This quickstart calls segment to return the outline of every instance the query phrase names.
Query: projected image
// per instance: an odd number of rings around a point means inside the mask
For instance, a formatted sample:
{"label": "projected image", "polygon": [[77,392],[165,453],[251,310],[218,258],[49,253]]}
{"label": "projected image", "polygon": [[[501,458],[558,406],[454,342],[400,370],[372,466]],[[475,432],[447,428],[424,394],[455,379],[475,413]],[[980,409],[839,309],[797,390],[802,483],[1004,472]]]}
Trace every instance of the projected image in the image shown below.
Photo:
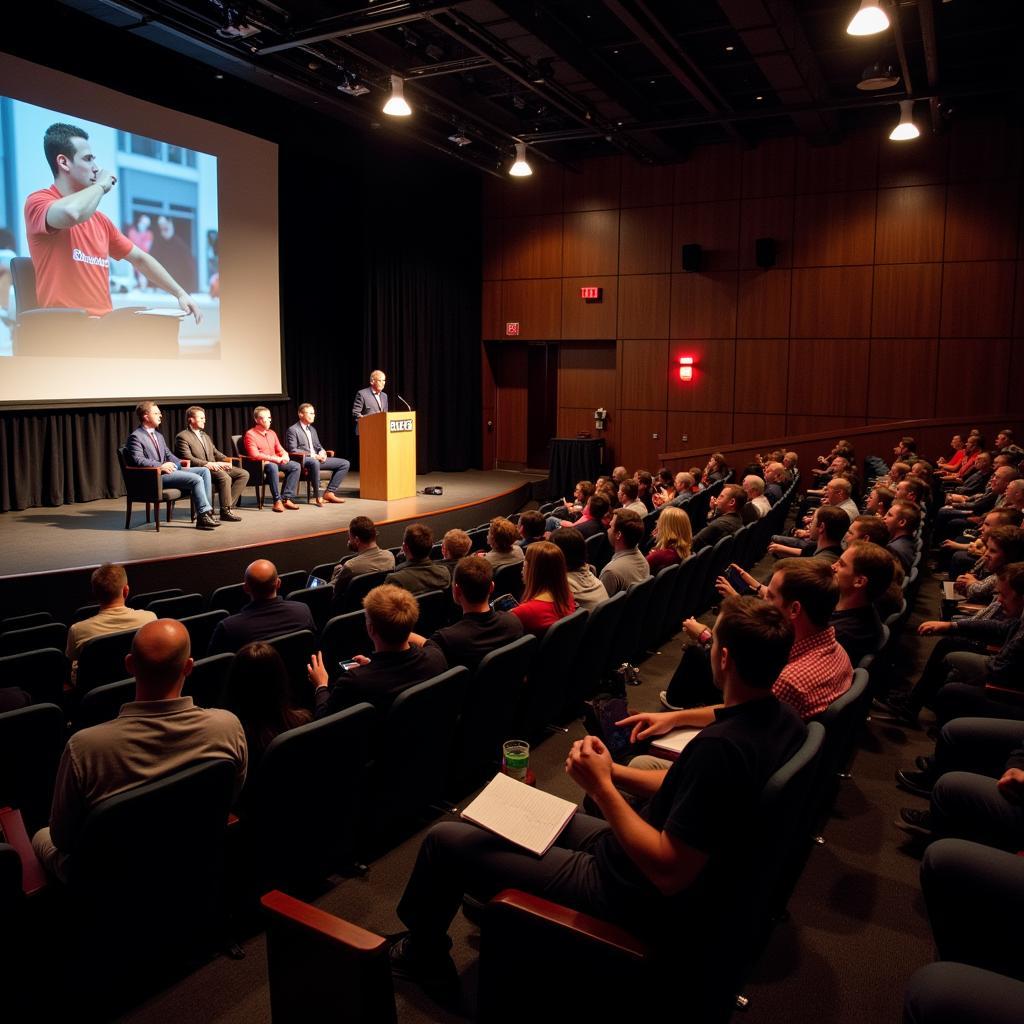
{"label": "projected image", "polygon": [[54,110],[0,96],[0,357],[43,356],[218,359],[220,355],[220,284],[218,250],[217,160],[214,156]]}

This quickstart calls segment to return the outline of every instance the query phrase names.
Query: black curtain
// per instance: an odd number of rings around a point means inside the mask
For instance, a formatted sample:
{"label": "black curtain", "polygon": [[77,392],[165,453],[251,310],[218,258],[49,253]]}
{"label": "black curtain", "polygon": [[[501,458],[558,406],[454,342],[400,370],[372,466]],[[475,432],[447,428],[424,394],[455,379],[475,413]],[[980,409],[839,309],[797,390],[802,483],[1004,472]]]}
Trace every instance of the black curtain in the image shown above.
{"label": "black curtain", "polygon": [[[28,14],[38,22],[4,36],[3,45],[19,55],[141,97],[272,139],[279,144],[279,212],[281,321],[287,402],[268,402],[280,437],[296,417],[296,404],[307,400],[316,406],[318,430],[323,444],[354,460],[356,443],[350,415],[354,393],[378,365],[387,371],[389,395],[399,390],[418,411],[418,471],[454,471],[480,465],[480,182],[476,173],[421,149],[366,137],[330,119],[230,78],[211,90],[210,70],[137,38],[45,2]],[[135,424],[133,410],[127,407],[0,412],[0,512],[113,497],[123,494],[115,453]],[[176,395],[192,387],[195,401],[207,408],[209,431],[223,451],[230,453],[231,435],[249,428],[253,404],[208,399],[199,380],[175,382]],[[162,404],[167,442],[183,427],[186,404]],[[97,52],[118,52],[118,62],[98,67],[91,57]],[[64,33],[44,31],[46,24],[57,24]]]}

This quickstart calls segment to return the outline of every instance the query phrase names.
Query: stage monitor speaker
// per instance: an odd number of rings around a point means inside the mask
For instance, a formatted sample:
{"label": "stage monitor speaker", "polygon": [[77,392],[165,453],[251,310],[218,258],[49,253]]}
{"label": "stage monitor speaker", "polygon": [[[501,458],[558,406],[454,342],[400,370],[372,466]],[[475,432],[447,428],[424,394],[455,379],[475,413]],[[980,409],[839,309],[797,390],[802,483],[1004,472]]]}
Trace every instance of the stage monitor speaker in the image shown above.
{"label": "stage monitor speaker", "polygon": [[775,265],[777,257],[777,241],[769,237],[759,238],[755,240],[755,260],[758,267],[765,268],[769,268]]}
{"label": "stage monitor speaker", "polygon": [[683,244],[681,251],[682,267],[685,272],[693,273],[699,271],[701,262],[702,250],[700,244]]}

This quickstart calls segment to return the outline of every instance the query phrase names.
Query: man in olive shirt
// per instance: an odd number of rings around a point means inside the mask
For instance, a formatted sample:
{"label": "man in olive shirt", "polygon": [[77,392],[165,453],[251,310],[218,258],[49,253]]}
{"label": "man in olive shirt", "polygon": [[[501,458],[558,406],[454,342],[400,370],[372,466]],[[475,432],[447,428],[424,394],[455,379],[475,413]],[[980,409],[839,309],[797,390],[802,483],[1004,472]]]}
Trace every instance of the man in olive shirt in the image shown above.
{"label": "man in olive shirt", "polygon": [[433,535],[429,527],[421,523],[412,523],[405,529],[402,545],[407,561],[390,576],[388,582],[404,588],[414,594],[424,593],[435,589],[445,589],[450,585],[451,579],[450,572],[445,566],[431,560],[430,555],[433,544]]}

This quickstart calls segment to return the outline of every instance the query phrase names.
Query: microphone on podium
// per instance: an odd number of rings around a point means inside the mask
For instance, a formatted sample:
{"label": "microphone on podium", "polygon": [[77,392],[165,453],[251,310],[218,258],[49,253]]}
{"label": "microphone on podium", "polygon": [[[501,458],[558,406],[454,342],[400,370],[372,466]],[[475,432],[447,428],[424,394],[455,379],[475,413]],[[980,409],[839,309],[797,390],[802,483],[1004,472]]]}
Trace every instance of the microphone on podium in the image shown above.
{"label": "microphone on podium", "polygon": [[396,397],[404,404],[408,411],[412,412],[413,410],[409,404],[399,393],[395,392]]}

